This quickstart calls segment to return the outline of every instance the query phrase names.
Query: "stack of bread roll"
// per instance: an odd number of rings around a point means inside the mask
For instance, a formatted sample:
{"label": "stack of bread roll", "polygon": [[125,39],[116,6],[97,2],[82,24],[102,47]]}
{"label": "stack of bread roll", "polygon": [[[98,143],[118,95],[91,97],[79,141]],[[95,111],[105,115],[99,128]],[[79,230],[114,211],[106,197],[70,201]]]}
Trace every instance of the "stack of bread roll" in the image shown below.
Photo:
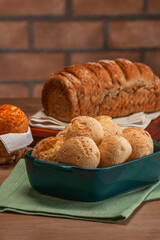
{"label": "stack of bread roll", "polygon": [[[29,125],[28,119],[24,112],[22,110],[15,106],[7,104],[0,106],[0,137],[3,135],[11,133],[23,133],[27,132]],[[0,164],[8,164],[16,162],[22,157],[25,150],[24,148],[19,149],[10,153],[7,150],[3,142],[0,139]]]}
{"label": "stack of bread roll", "polygon": [[153,143],[152,139],[150,135],[147,131],[141,129],[133,128],[128,128],[122,131],[118,125],[113,121],[111,117],[107,116],[99,116],[94,118],[87,116],[80,116],[72,119],[70,123],[66,126],[64,130],[58,133],[56,137],[52,137],[46,138],[37,143],[32,152],[32,155],[41,159],[48,160],[65,164],[72,165],[87,168],[99,168],[111,166],[122,163],[126,161],[130,161],[153,153]]}

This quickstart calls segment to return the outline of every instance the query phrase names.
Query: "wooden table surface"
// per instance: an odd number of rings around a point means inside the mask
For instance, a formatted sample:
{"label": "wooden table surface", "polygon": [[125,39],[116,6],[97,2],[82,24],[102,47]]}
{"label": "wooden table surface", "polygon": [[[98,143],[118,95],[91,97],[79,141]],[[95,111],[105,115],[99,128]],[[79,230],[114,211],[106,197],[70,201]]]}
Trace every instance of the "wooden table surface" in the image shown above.
{"label": "wooden table surface", "polygon": [[[0,240],[28,240],[37,239],[39,240],[44,239],[48,240],[53,239],[57,240],[61,239],[70,240],[74,239],[79,240],[85,239],[89,240],[96,239],[102,240],[104,239],[111,240],[109,239],[128,240],[136,239],[145,240],[160,240],[160,201],[150,201],[142,204],[132,215],[127,221],[117,224],[112,224],[78,220],[74,220],[62,218],[58,218],[38,216],[32,216],[13,213],[0,213]],[[6,103],[15,105],[20,108],[25,112],[27,116],[31,116],[31,115],[41,108],[41,104],[40,99],[0,99],[0,105]],[[13,165],[0,165],[0,184],[6,179],[14,167]]]}

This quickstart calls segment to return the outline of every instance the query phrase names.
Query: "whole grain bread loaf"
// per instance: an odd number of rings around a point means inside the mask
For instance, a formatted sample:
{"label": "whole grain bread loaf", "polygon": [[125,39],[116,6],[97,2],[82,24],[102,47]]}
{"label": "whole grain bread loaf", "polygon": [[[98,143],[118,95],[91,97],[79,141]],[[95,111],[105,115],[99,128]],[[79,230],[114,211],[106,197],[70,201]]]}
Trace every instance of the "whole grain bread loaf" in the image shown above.
{"label": "whole grain bread loaf", "polygon": [[160,79],[152,71],[149,66],[141,63],[137,63],[124,59],[117,59],[113,60],[102,60],[81,65],[74,65],[66,67],[62,71],[52,74],[50,78],[45,83],[42,92],[42,104],[46,114],[62,121],[69,122],[73,118],[80,115],[90,116],[93,117],[101,115],[107,115],[113,117],[124,116],[141,111],[146,112],[152,112],[160,110]]}

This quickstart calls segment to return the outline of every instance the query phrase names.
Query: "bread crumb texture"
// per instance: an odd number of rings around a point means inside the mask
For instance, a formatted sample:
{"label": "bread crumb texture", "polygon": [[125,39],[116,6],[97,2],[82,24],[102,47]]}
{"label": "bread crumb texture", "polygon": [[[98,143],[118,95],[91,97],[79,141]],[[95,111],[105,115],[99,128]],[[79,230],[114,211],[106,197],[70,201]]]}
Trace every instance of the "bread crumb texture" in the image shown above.
{"label": "bread crumb texture", "polygon": [[102,125],[95,119],[91,117],[85,116],[80,116],[75,118],[71,120],[71,122],[66,128],[66,140],[73,137],[78,136],[84,136],[89,137],[94,140],[94,142],[98,145],[100,144],[104,136],[104,131]]}
{"label": "bread crumb texture", "polygon": [[100,162],[99,167],[106,167],[122,163],[126,161],[128,159],[132,152],[132,148],[130,144],[125,138],[121,136],[113,135],[114,136],[109,136],[104,138],[99,146],[100,154]]}
{"label": "bread crumb texture", "polygon": [[104,132],[104,137],[105,137],[113,135],[118,135],[122,136],[123,135],[122,131],[118,125],[113,121],[111,117],[107,116],[98,116],[94,118],[99,121],[103,128]]}
{"label": "bread crumb texture", "polygon": [[129,158],[128,161],[143,157],[153,153],[153,141],[149,133],[146,131],[142,129],[134,128],[128,128],[123,130],[123,135],[130,143],[132,147],[132,153]]}
{"label": "bread crumb texture", "polygon": [[83,136],[76,136],[78,137],[74,137],[67,140],[65,142],[61,147],[58,154],[58,161],[65,164],[73,165],[81,167],[90,168],[96,168],[98,165],[100,161],[100,153],[98,148],[94,141],[90,138]]}
{"label": "bread crumb texture", "polygon": [[32,156],[33,156],[37,157],[41,159],[50,160],[56,162],[58,162],[58,153],[60,148],[64,142],[63,138],[61,137],[48,137],[50,138],[46,138],[37,143],[37,144],[34,148],[32,152]]}

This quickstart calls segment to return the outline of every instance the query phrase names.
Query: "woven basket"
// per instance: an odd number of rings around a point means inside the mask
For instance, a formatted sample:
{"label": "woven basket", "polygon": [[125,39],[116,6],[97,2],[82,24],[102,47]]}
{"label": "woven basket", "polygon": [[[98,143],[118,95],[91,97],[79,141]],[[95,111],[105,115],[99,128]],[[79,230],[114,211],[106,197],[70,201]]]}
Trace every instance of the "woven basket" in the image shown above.
{"label": "woven basket", "polygon": [[0,164],[12,164],[16,162],[21,158],[22,158],[24,154],[27,149],[28,148],[25,148],[15,151],[11,153],[8,153],[4,145],[0,139]]}

